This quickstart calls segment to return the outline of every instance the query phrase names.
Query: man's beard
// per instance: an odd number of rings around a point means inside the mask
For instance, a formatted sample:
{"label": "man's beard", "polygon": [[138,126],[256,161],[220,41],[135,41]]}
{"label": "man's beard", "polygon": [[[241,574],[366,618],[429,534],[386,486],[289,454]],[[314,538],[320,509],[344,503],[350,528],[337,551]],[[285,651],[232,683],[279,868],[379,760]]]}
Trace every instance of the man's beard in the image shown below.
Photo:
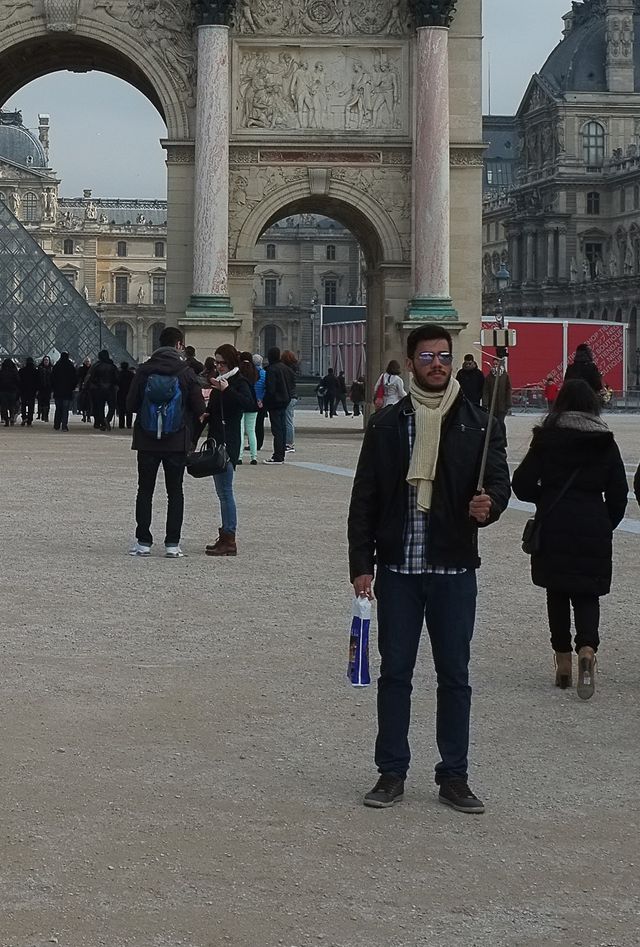
{"label": "man's beard", "polygon": [[435,379],[430,382],[423,382],[416,374],[415,379],[418,387],[425,391],[432,392],[440,392],[446,390],[451,380],[451,376],[447,376],[445,379],[438,381]]}

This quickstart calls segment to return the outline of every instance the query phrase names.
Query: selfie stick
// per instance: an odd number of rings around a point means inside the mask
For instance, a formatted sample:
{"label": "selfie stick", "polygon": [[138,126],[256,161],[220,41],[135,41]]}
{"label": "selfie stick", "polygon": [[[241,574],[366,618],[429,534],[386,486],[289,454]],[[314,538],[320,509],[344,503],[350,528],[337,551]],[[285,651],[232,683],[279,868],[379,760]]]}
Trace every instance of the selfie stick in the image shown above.
{"label": "selfie stick", "polygon": [[494,417],[500,376],[504,368],[505,362],[505,358],[501,357],[497,359],[495,381],[492,393],[483,450],[476,492],[476,496],[483,492],[483,483],[487,462],[491,431],[492,421]]}

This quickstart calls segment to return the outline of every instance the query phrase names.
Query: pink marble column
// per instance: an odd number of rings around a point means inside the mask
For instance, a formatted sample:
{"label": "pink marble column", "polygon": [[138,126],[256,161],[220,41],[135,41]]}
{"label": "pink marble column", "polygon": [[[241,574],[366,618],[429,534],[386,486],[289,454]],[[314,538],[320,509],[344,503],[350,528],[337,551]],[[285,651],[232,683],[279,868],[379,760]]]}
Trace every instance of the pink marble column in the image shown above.
{"label": "pink marble column", "polygon": [[227,26],[206,24],[198,27],[198,70],[196,116],[193,294],[189,309],[209,309],[216,312],[229,311],[228,284],[229,146],[229,102],[230,98],[229,31]]}
{"label": "pink marble column", "polygon": [[448,42],[449,29],[437,25],[417,28],[416,51],[416,121],[414,151],[414,299],[410,308],[411,318],[456,318],[457,314],[451,304],[449,281],[450,226],[450,135],[449,110]]}

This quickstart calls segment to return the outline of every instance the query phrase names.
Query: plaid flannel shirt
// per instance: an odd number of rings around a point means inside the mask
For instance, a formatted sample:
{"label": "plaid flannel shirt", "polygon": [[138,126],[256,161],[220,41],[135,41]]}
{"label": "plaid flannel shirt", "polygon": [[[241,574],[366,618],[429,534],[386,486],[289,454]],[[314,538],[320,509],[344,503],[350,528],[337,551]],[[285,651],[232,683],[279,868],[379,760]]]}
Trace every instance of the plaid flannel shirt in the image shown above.
{"label": "plaid flannel shirt", "polygon": [[[408,503],[404,534],[404,564],[388,566],[390,571],[408,575],[425,574],[458,575],[466,572],[465,568],[437,566],[426,562],[426,545],[429,514],[418,509],[417,502],[418,487],[408,484]],[[410,456],[412,454],[415,438],[415,417],[409,413],[407,420]]]}

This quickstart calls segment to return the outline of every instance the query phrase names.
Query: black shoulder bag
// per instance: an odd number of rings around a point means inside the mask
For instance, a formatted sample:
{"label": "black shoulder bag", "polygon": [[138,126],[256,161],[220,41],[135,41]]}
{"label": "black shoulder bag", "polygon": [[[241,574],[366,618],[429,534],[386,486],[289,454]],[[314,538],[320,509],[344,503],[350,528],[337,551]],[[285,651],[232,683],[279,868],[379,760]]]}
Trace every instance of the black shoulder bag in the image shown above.
{"label": "black shoulder bag", "polygon": [[[213,476],[224,472],[230,462],[224,439],[220,445],[214,438],[210,437],[205,440],[200,449],[187,453],[186,470],[191,476],[197,479]],[[225,424],[222,397],[224,392],[220,392],[220,408],[223,430]]]}
{"label": "black shoulder bag", "polygon": [[[541,532],[543,515],[542,517],[536,512],[535,516],[527,521],[522,536],[522,549],[525,554],[532,555],[539,553],[541,550]],[[570,476],[561,490],[553,502],[547,509],[544,515],[548,515],[555,507],[566,493],[582,468],[577,468]]]}

